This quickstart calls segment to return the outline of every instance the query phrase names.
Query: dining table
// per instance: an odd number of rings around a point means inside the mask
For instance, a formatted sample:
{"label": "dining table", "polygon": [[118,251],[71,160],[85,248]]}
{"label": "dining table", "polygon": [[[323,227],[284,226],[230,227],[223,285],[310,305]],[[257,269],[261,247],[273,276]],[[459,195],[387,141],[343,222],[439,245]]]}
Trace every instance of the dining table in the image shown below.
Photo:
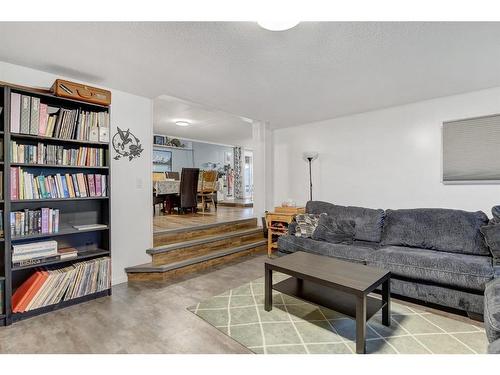
{"label": "dining table", "polygon": [[[153,192],[154,196],[159,197],[163,197],[167,207],[161,210],[164,212],[168,211],[170,214],[171,210],[171,196],[179,194],[180,190],[180,180],[167,179],[165,180],[153,181]],[[202,181],[200,178],[198,181],[198,192],[202,191]],[[222,181],[216,181],[216,191],[218,191],[222,185]]]}

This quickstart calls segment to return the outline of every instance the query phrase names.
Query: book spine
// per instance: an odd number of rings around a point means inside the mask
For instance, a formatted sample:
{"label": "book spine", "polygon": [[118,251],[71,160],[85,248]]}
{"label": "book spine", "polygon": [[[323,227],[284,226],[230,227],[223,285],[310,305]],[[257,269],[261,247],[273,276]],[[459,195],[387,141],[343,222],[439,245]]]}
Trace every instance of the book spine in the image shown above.
{"label": "book spine", "polygon": [[40,116],[40,99],[36,97],[31,97],[30,116],[30,132],[28,132],[32,135],[38,135]]}
{"label": "book spine", "polygon": [[55,256],[51,256],[43,258],[31,259],[14,262],[12,264],[13,267],[18,267],[31,266],[49,262],[51,261],[55,261],[60,260],[60,255],[53,255]]}
{"label": "book spine", "polygon": [[21,106],[21,95],[17,93],[11,93],[11,106],[10,119],[11,133],[19,133],[20,131]]}
{"label": "book spine", "polygon": [[21,104],[20,125],[20,133],[25,134],[30,134],[30,116],[31,118],[30,103],[31,101],[29,96],[25,95],[21,95]]}

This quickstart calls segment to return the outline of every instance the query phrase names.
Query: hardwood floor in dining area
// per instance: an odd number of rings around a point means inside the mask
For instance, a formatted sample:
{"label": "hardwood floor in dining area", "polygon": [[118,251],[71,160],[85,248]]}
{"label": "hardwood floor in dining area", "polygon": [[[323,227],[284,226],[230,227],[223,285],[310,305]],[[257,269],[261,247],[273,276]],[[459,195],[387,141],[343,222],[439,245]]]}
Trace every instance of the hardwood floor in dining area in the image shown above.
{"label": "hardwood floor in dining area", "polygon": [[201,212],[201,210],[194,214],[190,213],[179,215],[174,213],[169,215],[157,211],[153,218],[153,228],[154,232],[177,229],[195,227],[201,225],[219,223],[235,220],[254,217],[253,212],[253,208],[249,207],[245,208],[241,207],[227,207],[219,206],[217,210],[212,209],[209,211]]}

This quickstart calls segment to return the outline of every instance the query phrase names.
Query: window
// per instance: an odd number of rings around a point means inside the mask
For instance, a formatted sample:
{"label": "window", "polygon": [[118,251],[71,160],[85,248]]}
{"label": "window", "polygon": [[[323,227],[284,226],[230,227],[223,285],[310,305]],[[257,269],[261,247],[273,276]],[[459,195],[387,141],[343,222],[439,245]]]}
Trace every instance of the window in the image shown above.
{"label": "window", "polygon": [[443,183],[463,183],[470,182],[475,183],[482,182],[486,183],[491,182],[500,183],[500,115],[494,115],[447,122],[443,122]]}

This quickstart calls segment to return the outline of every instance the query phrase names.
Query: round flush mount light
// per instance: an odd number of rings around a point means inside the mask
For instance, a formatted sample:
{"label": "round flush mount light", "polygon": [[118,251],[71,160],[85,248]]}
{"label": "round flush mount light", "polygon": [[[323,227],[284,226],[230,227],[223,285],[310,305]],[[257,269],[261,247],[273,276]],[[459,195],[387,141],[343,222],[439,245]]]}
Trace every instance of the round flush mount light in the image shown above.
{"label": "round flush mount light", "polygon": [[283,31],[288,30],[296,26],[300,23],[300,21],[290,20],[267,20],[263,21],[259,21],[257,22],[259,26],[267,30],[272,31]]}
{"label": "round flush mount light", "polygon": [[191,124],[187,121],[176,121],[175,123],[177,126],[186,127],[190,125]]}

